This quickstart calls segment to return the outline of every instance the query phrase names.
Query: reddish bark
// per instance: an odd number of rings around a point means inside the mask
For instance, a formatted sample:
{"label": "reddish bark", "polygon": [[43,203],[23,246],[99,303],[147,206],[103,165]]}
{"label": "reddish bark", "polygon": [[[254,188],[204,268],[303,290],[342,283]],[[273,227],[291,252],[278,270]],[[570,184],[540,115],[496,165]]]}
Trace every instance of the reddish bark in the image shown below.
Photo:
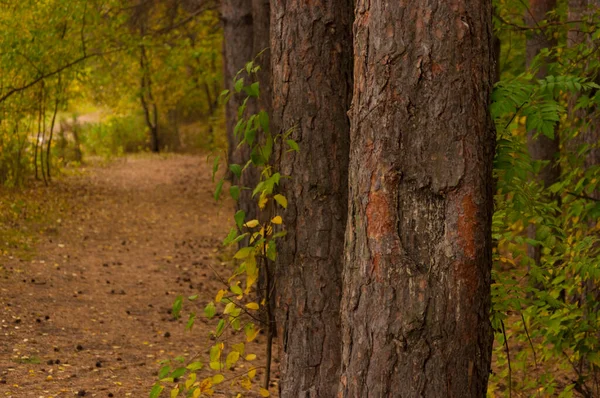
{"label": "reddish bark", "polygon": [[340,397],[485,397],[490,366],[492,333],[489,320],[491,253],[491,219],[493,203],[492,161],[494,152],[495,132],[488,110],[490,92],[495,75],[490,1],[405,0],[397,2],[357,0],[354,30],[354,93],[353,97],[349,186],[349,206],[342,306],[343,346]]}

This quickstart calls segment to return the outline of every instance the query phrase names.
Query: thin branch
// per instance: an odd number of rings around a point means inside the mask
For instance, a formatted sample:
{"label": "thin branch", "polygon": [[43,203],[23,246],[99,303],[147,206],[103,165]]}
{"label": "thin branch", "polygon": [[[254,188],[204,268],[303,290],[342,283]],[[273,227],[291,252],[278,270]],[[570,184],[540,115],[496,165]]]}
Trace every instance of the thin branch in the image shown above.
{"label": "thin branch", "polygon": [[83,55],[83,56],[68,63],[50,72],[41,75],[36,78],[23,86],[11,88],[11,89],[0,97],[0,103],[2,103],[13,95],[17,93],[28,89],[45,79],[51,77],[60,73],[90,58],[104,55],[121,51],[123,49],[119,48],[119,49],[110,50],[110,51],[88,54]]}
{"label": "thin branch", "polygon": [[600,199],[596,198],[581,194],[577,194],[572,192],[567,192],[567,194],[577,198],[582,199],[588,200],[596,202],[600,202]]}

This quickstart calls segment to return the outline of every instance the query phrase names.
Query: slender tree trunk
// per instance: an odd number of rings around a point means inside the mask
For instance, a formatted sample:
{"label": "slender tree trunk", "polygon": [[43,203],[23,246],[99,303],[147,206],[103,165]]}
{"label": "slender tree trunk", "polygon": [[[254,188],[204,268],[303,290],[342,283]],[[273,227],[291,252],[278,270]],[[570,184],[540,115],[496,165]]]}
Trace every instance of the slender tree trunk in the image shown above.
{"label": "slender tree trunk", "polygon": [[[150,67],[146,49],[142,44],[140,51],[140,67],[142,76],[141,79],[141,88],[140,99],[144,112],[146,123],[150,131],[150,144],[152,152],[157,153],[160,151],[158,117],[158,112],[157,105],[152,92],[152,83],[150,73]],[[142,37],[144,34],[144,30],[142,27],[141,33]]]}
{"label": "slender tree trunk", "polygon": [[[557,157],[559,154],[559,138],[557,130],[553,139],[545,135],[533,130],[528,132],[528,150],[533,161],[548,161],[549,163],[541,169],[539,173],[536,177],[540,184],[547,188],[558,181],[560,177],[560,169]],[[526,50],[526,63],[529,68],[537,55],[544,49],[554,47],[557,42],[547,32],[541,31],[537,31],[527,37]],[[546,18],[548,13],[556,8],[556,0],[530,0],[530,5],[525,15],[525,19],[529,27],[536,27]],[[539,265],[541,261],[541,248],[537,246],[528,245],[528,255]],[[537,78],[544,78],[548,73],[547,62],[544,62],[537,73]],[[527,232],[529,238],[535,239],[536,233],[535,225],[529,225]]]}
{"label": "slender tree trunk", "polygon": [[[600,164],[600,130],[599,109],[595,107],[586,109],[575,109],[576,97],[569,104],[569,115],[573,118],[573,122],[577,129],[577,133],[567,144],[568,150],[575,155],[583,144],[589,148],[582,161],[576,155],[575,166],[580,167],[586,172]],[[586,396],[600,396],[600,385],[598,368],[591,364],[587,357],[579,359],[580,372],[586,376],[578,378],[575,390]],[[583,305],[585,312],[584,317],[587,321],[595,316],[600,308],[600,287],[589,275],[582,280],[581,293],[576,299]],[[600,7],[600,0],[569,0],[569,20],[585,20]],[[568,34],[568,46],[573,47],[590,47],[595,46],[589,34],[584,33],[583,28],[590,26],[584,23],[580,23],[573,26],[572,30]],[[581,69],[576,71],[579,75],[588,77],[596,75],[596,84],[600,79],[597,75],[598,70],[590,70],[590,66],[587,61],[584,65],[579,65]],[[593,227],[597,224],[597,219],[590,219],[588,223],[588,232],[598,238],[598,231]],[[600,191],[596,190],[590,193],[591,198],[600,199]]]}
{"label": "slender tree trunk", "polygon": [[[253,59],[253,35],[252,0],[221,0],[221,11],[223,23],[223,52],[224,84],[225,88],[233,92],[233,84],[232,80],[239,70],[243,68],[245,64]],[[232,95],[226,106],[226,129],[228,144],[228,163],[244,164],[250,155],[243,151],[235,151],[239,141],[234,136],[234,128],[237,122],[237,111],[242,99],[240,95]]]}
{"label": "slender tree trunk", "polygon": [[[270,42],[270,0],[252,0],[253,24],[253,52],[255,55],[262,54],[255,60],[261,68],[258,74],[260,93],[258,101],[255,105],[257,110],[264,110],[272,118],[272,76]],[[259,273],[258,288],[258,303],[267,297],[267,290],[270,298],[275,297],[274,286],[267,287],[267,279],[274,280],[273,270],[268,267],[273,263],[269,262],[265,262],[265,268]],[[276,335],[276,331],[274,319],[275,305],[275,299],[269,299],[270,308],[263,312],[262,319],[266,322],[270,322],[271,326],[270,330]],[[260,180],[260,176],[257,170],[254,168],[244,175],[244,185],[252,187],[256,185]],[[267,218],[271,212],[266,211],[257,216],[263,222],[268,221]],[[241,196],[247,201],[251,201],[251,191],[244,191]],[[271,131],[277,131],[277,127],[273,125],[271,119]]]}
{"label": "slender tree trunk", "polygon": [[276,288],[277,322],[280,356],[281,383],[280,397],[312,397],[327,398],[336,396],[340,357],[340,324],[339,313],[344,232],[347,215],[347,175],[349,144],[349,121],[346,113],[350,103],[352,78],[352,0],[338,0],[306,2],[291,0],[272,0],[271,5],[271,45],[273,76],[273,103],[274,125],[281,131],[296,126],[292,136],[300,145],[300,153],[288,152],[282,147],[280,164],[282,175],[290,175],[292,179],[282,179],[282,191],[291,201],[283,218],[288,234],[278,247]]}
{"label": "slender tree trunk", "polygon": [[357,0],[354,30],[354,95],[351,113],[350,190],[342,305],[343,347],[340,397],[415,397],[448,398],[485,397],[491,357],[492,332],[489,319],[493,196],[492,165],[496,133],[487,108],[494,75],[494,60],[491,0],[417,0],[398,2]]}

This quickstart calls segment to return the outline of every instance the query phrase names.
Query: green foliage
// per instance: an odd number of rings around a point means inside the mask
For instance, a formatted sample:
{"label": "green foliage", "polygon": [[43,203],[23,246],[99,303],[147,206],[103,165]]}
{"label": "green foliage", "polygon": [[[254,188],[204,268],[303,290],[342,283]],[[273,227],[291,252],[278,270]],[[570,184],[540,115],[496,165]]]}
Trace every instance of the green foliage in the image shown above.
{"label": "green foliage", "polygon": [[[600,249],[599,194],[600,165],[587,163],[586,159],[593,147],[577,138],[590,133],[589,122],[598,130],[599,85],[593,80],[600,68],[597,47],[591,39],[598,35],[598,10],[577,28],[589,33],[584,41],[576,45],[567,41],[569,26],[566,2],[562,3],[535,30],[527,28],[523,17],[527,11],[527,1],[497,0],[495,27],[502,44],[500,64],[502,73],[493,93],[491,111],[499,133],[494,173],[497,183],[496,206],[493,222],[495,246],[492,293],[493,305],[491,317],[496,336],[494,371],[490,381],[488,396],[510,396],[512,391],[521,396],[596,396],[600,366],[598,358],[600,329],[598,314],[600,307],[600,268],[597,261]],[[560,181],[549,187],[541,186],[534,177],[549,161],[532,161],[527,148],[527,132],[536,131],[535,140],[542,134],[549,138],[560,137],[562,150],[556,159],[561,169]],[[541,53],[527,70],[524,65],[526,36],[541,31],[556,38],[557,44]],[[540,247],[541,257],[539,263],[529,256],[528,247]],[[534,75],[543,66],[549,73],[539,80]],[[535,236],[528,237],[527,229],[535,225]]]}
{"label": "green foliage", "polygon": [[[171,371],[176,366],[172,361],[159,370],[159,380],[153,388],[153,394],[159,394],[166,385],[170,385],[170,397],[185,396],[213,396],[215,386],[227,380],[239,396],[253,390],[263,397],[269,396],[268,386],[270,381],[269,372],[271,358],[266,354],[266,373],[262,389],[256,385],[257,370],[262,367],[252,365],[258,356],[250,351],[248,344],[256,339],[263,327],[267,330],[268,341],[266,345],[271,345],[273,316],[270,312],[270,285],[268,281],[264,300],[256,303],[258,275],[265,272],[267,281],[272,278],[272,267],[277,255],[277,240],[285,236],[281,213],[288,207],[288,200],[277,191],[282,176],[277,170],[273,147],[280,145],[290,150],[299,150],[298,144],[289,138],[291,130],[281,134],[271,134],[268,115],[263,109],[253,115],[248,110],[248,102],[256,100],[260,92],[258,83],[252,81],[260,68],[254,62],[250,62],[235,77],[235,93],[223,92],[220,97],[226,100],[232,95],[247,95],[238,110],[238,122],[235,128],[235,135],[238,142],[238,150],[246,146],[250,158],[245,165],[229,164],[226,168],[240,181],[249,168],[256,168],[260,174],[260,180],[255,187],[233,185],[229,187],[229,193],[233,200],[238,201],[241,190],[251,190],[260,219],[247,220],[244,210],[237,211],[233,218],[234,225],[223,241],[224,246],[239,247],[233,256],[236,268],[227,279],[222,278],[223,286],[203,310],[204,316],[216,324],[207,341],[214,340],[209,350],[209,355],[204,362],[195,361]],[[214,196],[217,201],[222,198],[225,179],[217,180]],[[213,161],[213,182],[220,171],[221,158],[217,155]],[[172,314],[177,317],[181,313],[183,301],[180,296],[174,303]],[[241,362],[247,362],[248,370],[237,374],[227,374]],[[198,371],[203,368],[213,372],[212,376],[197,381]],[[191,313],[186,327],[191,330],[196,318],[196,313]],[[188,378],[182,383],[183,375]]]}
{"label": "green foliage", "polygon": [[83,148],[84,154],[102,156],[108,158],[112,156],[138,152],[147,147],[148,135],[145,123],[142,116],[133,114],[124,116],[111,116],[100,122],[81,126],[80,135],[81,143]]}
{"label": "green foliage", "polygon": [[[61,137],[57,138],[59,115],[76,113],[83,104],[91,105],[93,111],[100,109],[114,116],[102,124],[85,128],[87,152],[107,157],[147,148],[152,126],[157,125],[161,148],[175,150],[212,149],[224,147],[223,112],[217,104],[217,96],[221,88],[221,36],[218,13],[212,1],[185,5],[178,1],[124,3],[120,0],[97,1],[47,0],[40,2],[10,2],[0,9],[0,23],[2,30],[0,43],[0,185],[20,185],[32,176],[47,183],[51,178],[52,171],[63,164],[81,161],[81,153]],[[144,108],[150,112],[149,118],[142,117]]]}

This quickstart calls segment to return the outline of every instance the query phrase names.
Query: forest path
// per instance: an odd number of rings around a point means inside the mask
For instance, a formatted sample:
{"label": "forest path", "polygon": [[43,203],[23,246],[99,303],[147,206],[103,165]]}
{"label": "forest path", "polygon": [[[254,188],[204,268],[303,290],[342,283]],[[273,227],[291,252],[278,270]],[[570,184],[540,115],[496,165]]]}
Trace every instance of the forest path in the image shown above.
{"label": "forest path", "polygon": [[[233,206],[231,202],[216,204],[212,196],[214,185],[210,177],[210,168],[204,158],[178,155],[144,156],[118,160],[106,167],[93,167],[81,175],[67,178],[49,188],[44,194],[62,196],[65,209],[53,225],[44,226],[32,259],[19,259],[5,253],[0,261],[0,397],[147,397],[162,359],[205,351],[211,342],[206,337],[210,326],[199,315],[192,333],[184,331],[188,311],[193,309],[199,313],[220,287],[210,267],[222,270],[225,265],[219,258],[222,239],[228,233]],[[169,312],[177,295],[188,296],[199,293],[200,300],[186,304],[183,319],[175,321]]]}

